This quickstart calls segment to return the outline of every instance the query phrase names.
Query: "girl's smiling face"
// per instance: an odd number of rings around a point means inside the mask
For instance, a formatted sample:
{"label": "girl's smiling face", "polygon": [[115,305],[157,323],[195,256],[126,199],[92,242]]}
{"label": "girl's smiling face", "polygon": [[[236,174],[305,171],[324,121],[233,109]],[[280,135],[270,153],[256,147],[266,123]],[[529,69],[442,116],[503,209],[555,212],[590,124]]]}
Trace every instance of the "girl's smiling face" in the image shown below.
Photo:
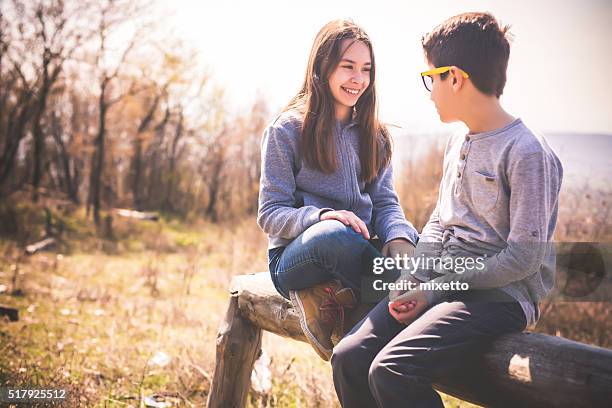
{"label": "girl's smiling face", "polygon": [[370,83],[371,69],[371,56],[369,47],[364,42],[351,39],[344,39],[341,43],[341,52],[342,58],[337,66],[328,78],[328,82],[331,93],[334,98],[336,114],[336,119],[340,121],[344,121],[348,120],[352,109],[368,87]]}

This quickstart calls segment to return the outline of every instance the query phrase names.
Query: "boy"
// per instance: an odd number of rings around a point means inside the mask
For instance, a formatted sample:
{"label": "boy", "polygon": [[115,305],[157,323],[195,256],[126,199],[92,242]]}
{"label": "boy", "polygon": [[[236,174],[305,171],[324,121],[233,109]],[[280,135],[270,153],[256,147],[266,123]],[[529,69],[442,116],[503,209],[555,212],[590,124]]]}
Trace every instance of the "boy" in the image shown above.
{"label": "boy", "polygon": [[[465,13],[448,19],[422,39],[422,45],[430,70],[420,74],[443,122],[462,121],[470,130],[465,136],[449,138],[445,153],[443,175],[436,207],[423,231],[416,252],[446,263],[410,271],[403,279],[417,285],[407,293],[391,292],[391,302],[383,300],[333,349],[332,362],[335,387],[343,407],[443,407],[442,400],[431,384],[465,366],[485,342],[501,334],[523,330],[539,318],[538,301],[550,291],[554,281],[555,260],[550,245],[556,222],[562,171],[561,164],[544,139],[536,135],[519,119],[513,117],[501,107],[499,99],[505,84],[509,50],[507,27],[501,27],[492,15],[485,13]],[[470,290],[459,291],[421,290],[418,284],[425,281],[440,286],[455,282],[469,285]],[[472,259],[471,267],[467,267],[467,259]]]}

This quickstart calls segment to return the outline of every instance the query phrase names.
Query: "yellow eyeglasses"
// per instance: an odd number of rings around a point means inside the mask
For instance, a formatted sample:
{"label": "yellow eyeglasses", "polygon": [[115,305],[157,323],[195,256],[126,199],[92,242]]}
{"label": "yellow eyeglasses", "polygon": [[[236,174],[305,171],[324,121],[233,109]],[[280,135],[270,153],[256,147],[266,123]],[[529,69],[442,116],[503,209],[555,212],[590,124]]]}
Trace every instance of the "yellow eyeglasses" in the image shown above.
{"label": "yellow eyeglasses", "polygon": [[[441,74],[445,73],[449,71],[454,67],[451,66],[442,66],[444,67],[439,67],[423,72],[420,74],[424,85],[426,89],[431,93],[433,85],[433,80],[432,75]],[[464,71],[456,67],[465,79],[469,78],[469,75]]]}

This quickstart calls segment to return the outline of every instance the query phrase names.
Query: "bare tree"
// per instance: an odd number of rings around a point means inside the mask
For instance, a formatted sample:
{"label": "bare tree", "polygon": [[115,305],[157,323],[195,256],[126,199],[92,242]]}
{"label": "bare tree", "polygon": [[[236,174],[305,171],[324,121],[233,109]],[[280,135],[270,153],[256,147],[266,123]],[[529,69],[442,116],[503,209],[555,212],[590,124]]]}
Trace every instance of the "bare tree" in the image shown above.
{"label": "bare tree", "polygon": [[0,187],[6,182],[13,169],[16,155],[22,140],[26,136],[27,126],[33,111],[33,102],[37,99],[34,85],[35,79],[21,68],[26,65],[23,60],[27,55],[27,43],[31,42],[31,36],[23,22],[24,6],[15,1],[11,3],[7,2],[0,2],[0,158]]}
{"label": "bare tree", "polygon": [[[157,56],[156,60],[161,62],[155,64],[147,63],[141,67],[141,77],[146,78],[150,85],[146,93],[142,94],[142,102],[143,114],[133,139],[133,155],[131,161],[129,183],[131,187],[134,207],[138,209],[142,209],[144,199],[142,178],[146,171],[143,156],[143,147],[150,138],[155,138],[157,148],[163,148],[165,126],[169,121],[170,117],[169,94],[169,89],[186,81],[187,71],[190,69],[187,56],[183,57],[177,51],[181,45],[170,43],[176,50],[170,51],[158,44],[154,45],[152,52]],[[155,124],[156,116],[162,115],[161,119]],[[158,166],[157,159],[150,164],[154,166]]]}
{"label": "bare tree", "polygon": [[57,81],[66,61],[71,58],[76,49],[81,46],[81,42],[91,34],[78,25],[70,24],[70,17],[83,13],[89,5],[85,2],[66,2],[59,0],[40,0],[34,7],[34,21],[36,29],[36,49],[39,53],[38,64],[39,77],[36,82],[38,89],[32,121],[33,151],[32,163],[33,167],[32,178],[32,201],[38,201],[38,191],[43,173],[42,169],[45,158],[45,140],[42,122],[50,92]]}
{"label": "bare tree", "polygon": [[178,110],[174,134],[172,139],[169,157],[168,173],[168,177],[166,182],[165,195],[162,208],[167,211],[175,210],[172,207],[171,200],[173,189],[177,178],[176,169],[176,163],[180,156],[179,148],[179,144],[184,134],[184,120],[183,107],[179,105]]}
{"label": "bare tree", "polygon": [[0,61],[1,89],[0,110],[7,113],[7,121],[0,123],[3,143],[0,170],[0,183],[4,182],[12,169],[15,156],[21,142],[30,131],[32,136],[31,165],[32,200],[36,202],[45,164],[45,134],[43,126],[48,99],[66,63],[88,35],[87,29],[73,22],[72,15],[82,13],[90,6],[90,2],[66,2],[59,0],[41,0],[23,3],[16,1],[3,3],[0,18],[0,46],[2,50]]}
{"label": "bare tree", "polygon": [[83,158],[86,150],[85,133],[90,124],[93,113],[89,103],[92,99],[87,95],[83,95],[71,88],[62,94],[50,100],[50,110],[47,121],[48,122],[47,131],[52,137],[55,143],[51,148],[50,154],[53,159],[50,173],[55,173],[59,190],[66,194],[69,200],[76,204],[80,204],[79,190],[83,178],[85,162]]}
{"label": "bare tree", "polygon": [[[151,126],[156,112],[160,104],[161,99],[166,95],[167,83],[153,97],[146,110],[145,114],[141,119],[137,130],[134,137],[133,146],[133,155],[131,163],[130,181],[134,208],[141,210],[143,205],[140,185],[143,169],[143,143],[147,133]],[[166,122],[163,118],[162,121]]]}
{"label": "bare tree", "polygon": [[[135,47],[137,42],[141,37],[142,32],[135,32],[120,54],[120,58],[115,62],[109,62],[111,52],[108,47],[108,38],[110,30],[116,30],[134,17],[140,5],[135,3],[122,2],[107,0],[100,9],[97,37],[97,50],[95,62],[95,67],[98,74],[98,124],[97,133],[93,142],[94,148],[91,159],[91,165],[89,183],[89,190],[87,206],[88,213],[93,207],[93,216],[96,226],[100,226],[101,186],[101,180],[105,154],[105,148],[107,128],[107,117],[109,109],[126,96],[135,93],[137,85],[133,79],[127,89],[121,90],[120,76],[127,63],[128,56]],[[113,86],[118,89],[113,93]]]}

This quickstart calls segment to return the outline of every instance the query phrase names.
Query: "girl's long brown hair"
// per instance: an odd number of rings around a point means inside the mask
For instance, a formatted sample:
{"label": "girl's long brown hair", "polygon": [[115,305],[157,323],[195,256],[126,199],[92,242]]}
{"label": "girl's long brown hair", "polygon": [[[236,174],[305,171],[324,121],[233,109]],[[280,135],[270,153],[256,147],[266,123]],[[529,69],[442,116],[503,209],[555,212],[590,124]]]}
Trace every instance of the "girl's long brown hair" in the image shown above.
{"label": "girl's long brown hair", "polygon": [[349,20],[336,20],[328,23],[317,34],[311,51],[304,81],[300,90],[284,110],[298,110],[303,116],[303,120],[300,147],[304,161],[311,167],[328,174],[333,172],[337,169],[335,144],[333,137],[333,131],[336,120],[335,115],[334,98],[329,88],[328,79],[341,60],[341,44],[344,39],[363,42],[370,50],[371,60],[370,83],[355,105],[355,117],[360,134],[360,149],[359,153],[361,168],[360,180],[370,183],[377,175],[380,169],[390,164],[392,151],[390,135],[385,126],[377,120],[377,104],[375,88],[375,65],[373,49],[368,35],[358,26]]}

